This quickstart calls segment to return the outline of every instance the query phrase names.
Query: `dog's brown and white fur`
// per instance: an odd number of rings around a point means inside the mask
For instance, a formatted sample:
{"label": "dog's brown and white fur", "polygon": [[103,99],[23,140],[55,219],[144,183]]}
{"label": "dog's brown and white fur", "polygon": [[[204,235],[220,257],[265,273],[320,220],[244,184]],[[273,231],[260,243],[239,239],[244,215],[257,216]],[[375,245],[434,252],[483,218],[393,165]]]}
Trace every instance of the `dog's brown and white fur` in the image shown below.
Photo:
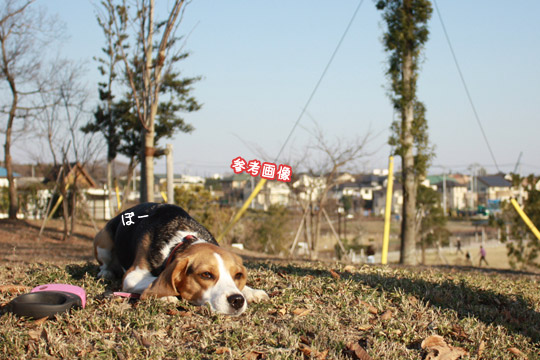
{"label": "dog's brown and white fur", "polygon": [[175,301],[180,297],[196,305],[209,304],[212,310],[222,314],[239,315],[245,311],[248,302],[254,302],[269,298],[266,293],[246,286],[247,274],[240,257],[235,254],[220,247],[208,230],[193,219],[180,207],[166,204],[144,203],[128,209],[109,221],[94,239],[94,254],[101,267],[98,277],[109,278],[123,275],[122,287],[124,292],[139,293],[143,300],[150,297],[164,298],[170,301]]}

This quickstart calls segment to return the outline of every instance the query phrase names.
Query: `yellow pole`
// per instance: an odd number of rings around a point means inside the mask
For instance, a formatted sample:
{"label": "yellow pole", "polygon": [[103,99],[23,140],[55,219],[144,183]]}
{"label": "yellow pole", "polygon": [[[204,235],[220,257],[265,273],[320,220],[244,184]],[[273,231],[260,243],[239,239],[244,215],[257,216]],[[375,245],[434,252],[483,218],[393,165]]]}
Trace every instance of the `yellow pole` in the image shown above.
{"label": "yellow pole", "polygon": [[117,208],[118,212],[120,210],[122,206],[120,198],[118,183],[116,179],[115,179],[114,183],[115,185],[115,189],[117,201]]}
{"label": "yellow pole", "polygon": [[222,239],[226,234],[232,227],[241,217],[247,209],[249,205],[251,202],[260,191],[266,182],[267,180],[263,178],[257,183],[257,184],[253,191],[245,202],[242,207],[238,212],[233,219],[227,226],[223,232],[216,238],[217,242],[221,242]]}
{"label": "yellow pole", "polygon": [[389,156],[388,177],[387,192],[386,199],[385,218],[383,239],[383,243],[381,259],[381,264],[387,264],[387,260],[389,240],[391,219],[391,210],[393,190],[393,156]]}
{"label": "yellow pole", "polygon": [[[60,194],[58,199],[53,208],[48,215],[47,220],[47,221],[51,219],[53,215],[58,208],[63,199],[63,195],[61,194]],[[70,184],[68,182],[65,187],[65,190],[66,192],[69,188]]]}
{"label": "yellow pole", "polygon": [[47,221],[51,219],[53,215],[58,208],[63,199],[63,195],[60,194],[60,195],[52,210],[50,212],[47,218]]}
{"label": "yellow pole", "polygon": [[530,229],[539,240],[540,240],[540,232],[521,208],[520,206],[514,198],[512,198],[511,201],[512,204],[525,223],[527,224]]}

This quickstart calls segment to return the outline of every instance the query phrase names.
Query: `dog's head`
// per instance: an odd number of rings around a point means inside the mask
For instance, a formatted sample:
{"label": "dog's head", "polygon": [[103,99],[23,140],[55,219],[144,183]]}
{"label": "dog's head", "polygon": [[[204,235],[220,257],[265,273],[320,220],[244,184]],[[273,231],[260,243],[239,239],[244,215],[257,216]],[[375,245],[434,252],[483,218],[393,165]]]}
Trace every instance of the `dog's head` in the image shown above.
{"label": "dog's head", "polygon": [[204,243],[199,243],[191,246],[184,252],[176,256],[160,275],[141,295],[141,299],[152,297],[180,296],[194,305],[203,305],[208,303],[213,311],[230,315],[241,315],[247,307],[247,302],[241,291],[246,284],[247,274],[240,257],[215,245]]}

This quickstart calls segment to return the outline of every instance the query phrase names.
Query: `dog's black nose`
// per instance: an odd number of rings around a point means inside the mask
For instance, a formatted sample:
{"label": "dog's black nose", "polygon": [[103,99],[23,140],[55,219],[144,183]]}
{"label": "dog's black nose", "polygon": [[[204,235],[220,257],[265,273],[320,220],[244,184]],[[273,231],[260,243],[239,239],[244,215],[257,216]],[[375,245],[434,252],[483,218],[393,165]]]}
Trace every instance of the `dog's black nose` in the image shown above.
{"label": "dog's black nose", "polygon": [[240,294],[235,294],[228,297],[227,296],[227,300],[232,307],[237,310],[241,308],[244,304],[245,300],[243,296]]}

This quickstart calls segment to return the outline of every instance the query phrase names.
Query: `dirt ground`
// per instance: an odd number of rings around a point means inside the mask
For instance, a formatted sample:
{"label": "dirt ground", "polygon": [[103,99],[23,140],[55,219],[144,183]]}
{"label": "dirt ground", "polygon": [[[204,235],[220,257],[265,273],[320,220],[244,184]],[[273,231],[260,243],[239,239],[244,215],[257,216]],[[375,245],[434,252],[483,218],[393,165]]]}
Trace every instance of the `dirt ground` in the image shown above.
{"label": "dirt ground", "polygon": [[[23,220],[12,220],[2,219],[0,222],[0,262],[4,264],[9,263],[37,263],[52,262],[58,264],[63,264],[72,263],[75,261],[94,261],[92,242],[93,238],[97,231],[92,224],[77,224],[75,234],[67,241],[62,241],[63,231],[63,223],[59,220],[52,220],[48,222],[40,239],[39,234],[41,226],[41,221]],[[98,228],[104,224],[95,224]]]}
{"label": "dirt ground", "polygon": [[[62,240],[63,221],[54,219],[49,221],[46,226],[40,239],[39,234],[42,223],[40,220],[13,220],[1,219],[0,224],[0,264],[17,263],[22,264],[43,263],[68,264],[79,261],[87,261],[94,262],[92,241],[97,231],[104,226],[105,222],[95,224],[89,223],[77,225],[75,233],[67,242]],[[463,247],[465,251],[470,250],[472,257],[472,263],[466,263],[463,254],[456,254],[456,250],[452,248],[444,248],[442,259],[434,250],[428,251],[426,264],[437,265],[477,266],[478,260],[478,244],[468,244]],[[506,252],[506,245],[492,242],[487,245],[489,268],[510,269]],[[274,258],[265,254],[257,253],[247,250],[230,249],[236,252],[247,260],[266,259]],[[389,262],[397,262],[399,258],[399,253],[395,251],[389,253]]]}

